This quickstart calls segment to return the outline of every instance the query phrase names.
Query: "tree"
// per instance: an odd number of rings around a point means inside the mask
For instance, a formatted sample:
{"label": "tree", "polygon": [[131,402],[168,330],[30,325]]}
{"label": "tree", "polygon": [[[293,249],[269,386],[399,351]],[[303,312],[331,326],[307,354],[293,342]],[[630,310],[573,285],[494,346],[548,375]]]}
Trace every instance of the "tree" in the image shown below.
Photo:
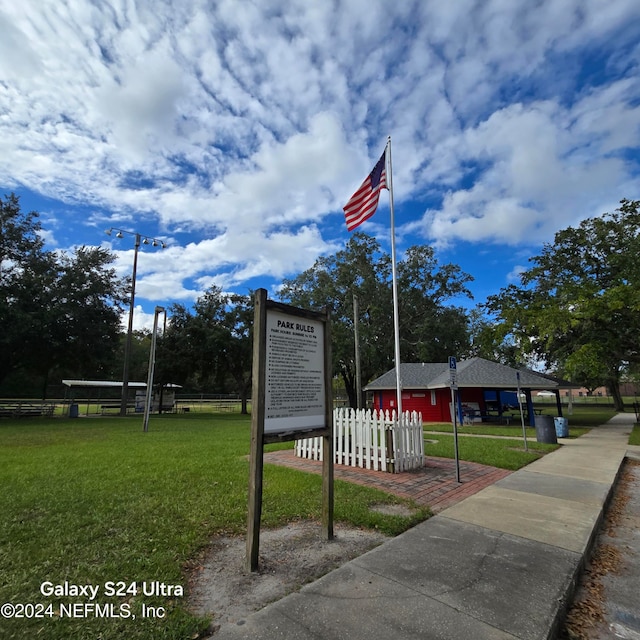
{"label": "tree", "polygon": [[[393,300],[391,286],[391,260],[375,239],[359,232],[352,235],[344,249],[332,256],[319,258],[312,267],[293,279],[285,280],[281,293],[282,299],[294,305],[312,309],[328,308],[332,318],[333,374],[342,376],[351,407],[357,406],[356,389],[356,370],[354,354],[354,335],[353,296],[357,295],[359,303],[359,329],[362,381],[366,383],[394,366]],[[402,361],[446,361],[447,356],[461,353],[468,345],[467,319],[463,311],[444,304],[451,298],[460,295],[470,295],[464,284],[472,278],[453,265],[438,265],[431,248],[418,246],[410,248],[398,266],[398,276],[401,354]]]}
{"label": "tree", "polygon": [[195,313],[189,327],[189,336],[196,349],[194,355],[194,371],[200,375],[200,389],[224,389],[226,375],[225,366],[226,362],[225,351],[227,340],[227,332],[223,323],[227,301],[227,297],[220,287],[213,286],[196,300],[194,307]]}
{"label": "tree", "polygon": [[193,316],[183,304],[175,303],[169,309],[167,327],[157,345],[156,372],[156,379],[159,384],[178,383],[188,387],[192,370],[191,356],[191,343],[189,339],[189,325]]}
{"label": "tree", "polygon": [[252,380],[253,332],[254,309],[253,294],[247,295],[231,294],[228,298],[228,306],[224,316],[224,324],[228,332],[226,353],[226,367],[229,375],[233,381],[235,389],[241,400],[241,414],[247,414],[247,403],[251,392]]}
{"label": "tree", "polygon": [[354,339],[353,296],[358,295],[360,309],[359,328],[362,379],[366,381],[373,378],[376,374],[393,366],[393,325],[391,300],[388,282],[391,273],[390,258],[381,252],[379,245],[375,240],[361,233],[354,233],[344,249],[333,256],[322,257],[317,260],[314,266],[292,279],[284,281],[280,294],[283,300],[300,307],[317,310],[326,309],[330,310],[332,325],[332,354],[334,366],[333,374],[342,376],[351,407],[357,406],[356,389],[356,368],[354,358]]}
{"label": "tree", "polygon": [[40,235],[41,227],[36,212],[22,213],[18,197],[13,194],[0,201],[0,325],[2,329],[0,336],[0,384],[10,374],[18,369],[27,367],[33,363],[40,350],[31,348],[35,341],[39,341],[41,327],[45,320],[42,307],[52,283],[51,275],[54,267],[54,258],[52,254],[44,251],[44,243]]}
{"label": "tree", "polygon": [[567,357],[563,367],[564,372],[570,379],[578,381],[587,389],[590,395],[596,388],[602,386],[608,378],[608,369],[607,356],[605,352],[605,346],[602,344],[590,342],[579,347]]}
{"label": "tree", "polygon": [[497,323],[514,335],[523,351],[534,354],[561,375],[570,375],[574,381],[590,388],[604,384],[612,395],[617,411],[624,409],[619,390],[620,376],[640,363],[640,346],[638,338],[640,327],[640,201],[623,200],[615,212],[584,220],[578,227],[561,230],[555,236],[553,244],[545,244],[541,255],[530,259],[534,266],[522,274],[522,287],[512,285],[487,300],[487,309],[496,316]]}
{"label": "tree", "polygon": [[472,297],[466,285],[473,278],[464,272],[456,265],[449,264],[439,265],[432,248],[428,246],[415,246],[409,248],[398,265],[399,312],[402,360],[410,362],[446,362],[450,355],[462,356],[467,353],[470,347],[468,318],[466,310],[445,304],[450,300],[459,296]]}
{"label": "tree", "polygon": [[117,278],[115,269],[110,266],[116,257],[104,248],[83,246],[75,250],[73,254],[62,253],[58,260],[58,270],[51,292],[51,302],[48,311],[51,328],[50,335],[50,346],[53,360],[61,364],[72,362],[72,366],[67,365],[78,377],[101,376],[111,365],[121,331],[120,318],[122,307],[127,297],[127,288],[124,281]]}
{"label": "tree", "polygon": [[36,212],[24,213],[20,210],[19,199],[13,194],[0,201],[0,321],[3,331],[0,337],[0,383],[19,370],[44,380],[44,388],[51,371],[64,372],[80,377],[98,374],[109,365],[114,356],[120,327],[119,317],[126,290],[124,281],[117,279],[114,269],[109,267],[116,257],[104,249],[80,247],[72,254],[45,251],[41,235],[42,229]]}
{"label": "tree", "polygon": [[504,364],[513,368],[526,367],[534,368],[535,364],[522,350],[512,331],[504,323],[500,324],[493,321],[486,313],[486,305],[482,304],[469,312],[469,323],[471,340],[468,355],[474,357],[479,357]]}
{"label": "tree", "polygon": [[165,381],[180,382],[192,391],[207,392],[223,389],[225,380],[224,355],[226,344],[226,332],[223,326],[226,301],[226,297],[219,287],[213,286],[195,301],[193,313],[181,304],[171,305],[167,331],[158,347],[158,376]]}
{"label": "tree", "polygon": [[251,390],[253,302],[251,296],[223,293],[219,287],[213,286],[196,300],[193,313],[177,303],[171,307],[171,315],[168,328],[158,346],[158,380],[180,382],[192,390],[225,393],[229,390],[235,391],[242,400],[242,413],[247,413],[247,402]]}

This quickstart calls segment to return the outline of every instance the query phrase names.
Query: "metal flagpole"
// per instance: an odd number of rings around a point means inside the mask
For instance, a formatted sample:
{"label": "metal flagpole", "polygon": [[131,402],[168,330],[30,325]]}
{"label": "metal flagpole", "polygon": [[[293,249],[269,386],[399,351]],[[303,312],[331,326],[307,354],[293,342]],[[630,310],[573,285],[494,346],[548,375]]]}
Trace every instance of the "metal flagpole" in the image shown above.
{"label": "metal flagpole", "polygon": [[517,391],[518,401],[521,419],[522,428],[524,445],[525,451],[529,452],[528,451],[528,446],[527,441],[525,424],[521,398],[520,376],[520,372],[516,372],[517,386]]}
{"label": "metal flagpole", "polygon": [[395,350],[395,357],[397,404],[397,412],[399,423],[402,416],[402,386],[400,368],[400,350],[399,327],[398,298],[396,268],[396,255],[395,232],[392,168],[391,153],[391,138],[389,135],[387,144],[388,154],[388,179],[390,204],[391,236],[392,282],[393,296],[394,318]]}
{"label": "metal flagpole", "polygon": [[356,407],[358,411],[362,408],[362,395],[361,372],[359,337],[359,307],[357,294],[353,293],[354,324],[355,356],[356,380]]}

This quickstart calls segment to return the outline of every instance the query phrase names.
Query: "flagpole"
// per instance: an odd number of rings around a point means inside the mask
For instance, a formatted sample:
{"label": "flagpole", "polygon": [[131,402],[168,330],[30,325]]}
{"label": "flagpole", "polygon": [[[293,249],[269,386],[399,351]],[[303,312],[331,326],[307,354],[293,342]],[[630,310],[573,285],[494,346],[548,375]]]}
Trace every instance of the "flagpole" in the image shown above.
{"label": "flagpole", "polygon": [[400,369],[401,364],[400,357],[399,323],[398,300],[396,265],[395,221],[394,216],[393,182],[392,173],[391,146],[391,138],[389,135],[387,143],[389,172],[388,173],[389,194],[390,202],[391,238],[392,281],[393,299],[394,323],[395,350],[396,390],[398,422],[400,422],[402,415],[402,385]]}

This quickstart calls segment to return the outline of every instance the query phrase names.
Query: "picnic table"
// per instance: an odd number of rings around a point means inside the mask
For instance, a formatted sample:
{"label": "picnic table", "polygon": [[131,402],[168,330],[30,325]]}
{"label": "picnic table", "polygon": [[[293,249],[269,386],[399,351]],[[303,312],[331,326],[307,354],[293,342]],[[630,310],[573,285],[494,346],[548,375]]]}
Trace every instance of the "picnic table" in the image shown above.
{"label": "picnic table", "polygon": [[476,419],[480,419],[481,422],[492,422],[510,425],[511,417],[513,416],[490,410],[483,412],[473,409],[468,409],[463,411],[463,424],[468,425],[473,425]]}

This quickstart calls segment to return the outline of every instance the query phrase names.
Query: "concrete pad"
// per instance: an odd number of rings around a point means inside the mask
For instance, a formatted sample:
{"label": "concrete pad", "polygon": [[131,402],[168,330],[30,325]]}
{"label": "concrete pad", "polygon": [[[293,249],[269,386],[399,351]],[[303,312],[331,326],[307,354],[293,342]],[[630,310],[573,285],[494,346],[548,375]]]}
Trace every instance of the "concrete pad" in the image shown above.
{"label": "concrete pad", "polygon": [[548,629],[553,626],[555,616],[580,562],[579,554],[470,524],[455,521],[439,515],[403,534],[401,544],[385,543],[384,549],[375,550],[353,561],[352,564],[429,596],[465,614],[520,638],[539,638],[541,629]]}
{"label": "concrete pad", "polygon": [[608,457],[602,457],[575,455],[571,455],[560,452],[564,455],[554,456],[555,452],[536,461],[527,467],[528,471],[534,473],[545,473],[565,477],[569,477],[603,483],[612,484],[616,477],[621,463],[624,457],[624,449],[617,453],[610,452]]}
{"label": "concrete pad", "polygon": [[598,433],[589,433],[584,435],[577,439],[568,441],[564,446],[587,449],[597,447],[605,446],[610,447],[612,451],[619,449],[624,447],[624,443],[628,438],[630,430],[621,429],[616,431],[605,431]]}
{"label": "concrete pad", "polygon": [[535,461],[531,466],[535,471],[539,468],[558,466],[559,467],[567,467],[571,466],[591,468],[603,471],[615,471],[625,454],[624,449],[620,449],[615,454],[609,451],[609,455],[604,455],[600,452],[590,452],[586,455],[584,451],[577,451],[561,452],[561,455],[555,456],[548,456]]}
{"label": "concrete pad", "polygon": [[288,615],[287,611],[278,609],[274,603],[253,614],[245,620],[240,621],[236,624],[225,624],[208,640],[282,640],[286,639],[313,640],[318,640],[304,625],[293,619]]}
{"label": "concrete pad", "polygon": [[243,625],[230,625],[222,627],[214,636],[214,640],[275,640],[282,638],[301,640],[334,640],[388,638],[396,640],[456,640],[466,637],[481,640],[516,640],[516,637],[397,582],[349,563],[301,590],[249,617]]}
{"label": "concrete pad", "polygon": [[546,474],[541,472],[533,473],[525,468],[506,477],[493,485],[505,489],[520,491],[592,505],[596,507],[603,505],[610,490],[610,483],[601,483],[590,480],[568,477],[559,477],[553,474]]}
{"label": "concrete pad", "polygon": [[529,469],[530,473],[540,473],[557,476],[561,478],[570,478],[593,481],[599,483],[612,485],[615,481],[618,471],[617,469],[597,469],[587,466],[578,466],[574,463],[570,467],[559,465],[547,465]]}
{"label": "concrete pad", "polygon": [[593,506],[545,496],[491,486],[444,511],[441,515],[446,517],[533,540],[579,553],[583,552],[588,545],[601,514],[601,509]]}
{"label": "concrete pad", "polygon": [[596,429],[576,440],[569,440],[554,452],[362,556],[297,592],[248,617],[242,624],[223,626],[211,640],[355,640],[391,637],[395,640],[546,640],[554,635],[587,547],[600,519],[603,505],[627,448],[628,414],[615,418],[616,427]]}

